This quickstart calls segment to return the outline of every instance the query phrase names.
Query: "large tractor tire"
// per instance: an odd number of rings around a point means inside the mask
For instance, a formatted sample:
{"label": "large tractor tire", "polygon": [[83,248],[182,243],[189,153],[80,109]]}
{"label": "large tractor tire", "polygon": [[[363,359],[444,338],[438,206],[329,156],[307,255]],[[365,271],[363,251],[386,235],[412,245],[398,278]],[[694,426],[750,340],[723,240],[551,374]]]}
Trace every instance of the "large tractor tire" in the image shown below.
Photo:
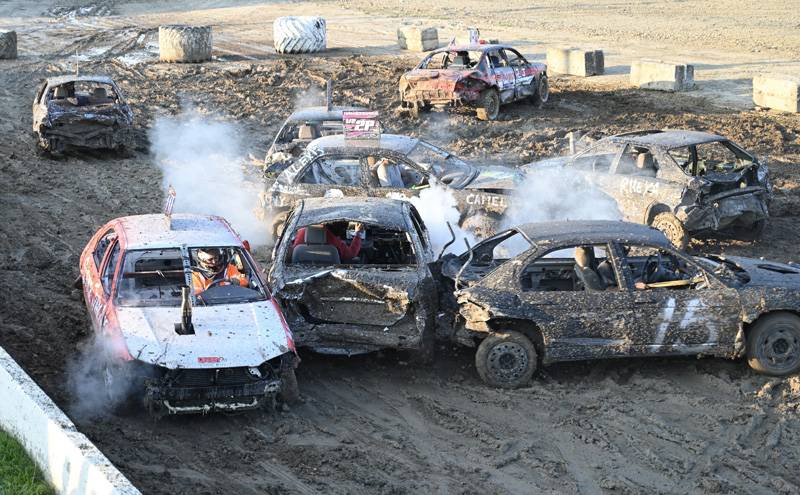
{"label": "large tractor tire", "polygon": [[160,62],[185,62],[196,63],[211,60],[212,56],[212,26],[165,25],[159,27],[159,44]]}
{"label": "large tractor tire", "polygon": [[0,59],[17,59],[17,35],[15,31],[0,31]]}
{"label": "large tractor tire", "polygon": [[320,52],[326,50],[327,46],[326,27],[326,21],[322,17],[310,16],[290,16],[276,18],[273,24],[273,37],[275,50],[279,53],[291,54]]}

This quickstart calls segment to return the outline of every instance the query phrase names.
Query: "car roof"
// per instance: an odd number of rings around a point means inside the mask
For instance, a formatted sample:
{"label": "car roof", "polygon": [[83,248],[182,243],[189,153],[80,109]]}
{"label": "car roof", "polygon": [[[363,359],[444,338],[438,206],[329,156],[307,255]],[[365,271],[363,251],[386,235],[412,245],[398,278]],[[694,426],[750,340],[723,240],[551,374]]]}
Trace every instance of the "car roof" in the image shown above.
{"label": "car roof", "polygon": [[721,141],[727,141],[727,139],[721,136],[705,132],[684,130],[643,130],[611,136],[609,139],[627,142],[635,144],[660,146],[669,149],[696,144],[700,144]]}
{"label": "car roof", "polygon": [[114,225],[125,240],[126,249],[152,249],[178,247],[183,245],[194,246],[241,246],[241,241],[225,219],[218,216],[176,213],[171,216],[171,225],[168,225],[166,217],[162,214],[151,214],[122,217],[113,221]]}
{"label": "car roof", "polygon": [[344,106],[333,106],[330,110],[325,106],[320,106],[318,107],[308,107],[297,110],[292,113],[287,120],[290,121],[317,120],[342,120],[342,113],[345,111],[368,111],[368,109],[362,107]]}
{"label": "car roof", "polygon": [[380,141],[378,146],[363,146],[356,144],[348,143],[345,139],[345,135],[331,135],[318,138],[309,143],[308,148],[314,148],[323,150],[332,149],[351,148],[357,151],[359,148],[370,149],[378,149],[394,151],[406,155],[419,143],[418,139],[407,136],[390,134],[381,134]]}
{"label": "car roof", "polygon": [[63,75],[61,76],[52,77],[46,79],[48,86],[55,86],[73,82],[94,82],[108,84],[114,84],[111,77],[102,75]]}
{"label": "car roof", "polygon": [[343,198],[310,198],[302,200],[299,208],[301,208],[297,226],[304,226],[340,220],[358,221],[358,222],[381,226],[389,229],[407,231],[406,216],[403,200],[386,198],[347,197]]}
{"label": "car roof", "polygon": [[475,44],[453,45],[443,47],[431,52],[433,53],[437,53],[455,51],[480,51],[484,52],[493,49],[514,48],[513,46],[505,44],[498,44],[479,43]]}
{"label": "car roof", "polygon": [[573,241],[582,242],[604,242],[619,241],[667,247],[673,246],[661,231],[646,225],[621,221],[607,220],[584,220],[572,221],[560,221],[522,224],[513,228],[522,232],[534,243],[548,241],[560,243]]}

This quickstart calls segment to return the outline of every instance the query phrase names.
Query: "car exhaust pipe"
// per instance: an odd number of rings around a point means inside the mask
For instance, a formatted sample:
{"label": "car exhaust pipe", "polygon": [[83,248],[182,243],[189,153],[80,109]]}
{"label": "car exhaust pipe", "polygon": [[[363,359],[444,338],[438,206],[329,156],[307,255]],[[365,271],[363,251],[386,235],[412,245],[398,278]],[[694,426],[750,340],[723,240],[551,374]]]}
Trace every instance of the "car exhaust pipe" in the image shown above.
{"label": "car exhaust pipe", "polygon": [[445,252],[447,248],[455,242],[455,235],[454,230],[451,225],[449,221],[446,223],[451,235],[451,239],[443,246],[438,256],[437,261],[441,260],[441,259]]}
{"label": "car exhaust pipe", "polygon": [[459,270],[456,275],[454,282],[455,283],[454,288],[455,290],[459,290],[459,284],[460,278],[463,272],[468,265],[472,262],[473,256],[473,252],[467,239],[465,237],[464,241],[469,253],[468,259],[466,261]]}

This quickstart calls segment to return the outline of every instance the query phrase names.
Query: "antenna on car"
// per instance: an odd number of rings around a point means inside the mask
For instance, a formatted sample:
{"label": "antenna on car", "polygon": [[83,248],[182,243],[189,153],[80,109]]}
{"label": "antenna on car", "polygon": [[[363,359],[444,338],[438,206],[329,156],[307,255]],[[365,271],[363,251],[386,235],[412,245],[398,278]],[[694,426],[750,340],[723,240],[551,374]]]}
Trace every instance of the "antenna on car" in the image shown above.
{"label": "antenna on car", "polygon": [[171,229],[171,216],[173,209],[175,201],[176,196],[176,192],[174,188],[169,184],[167,195],[165,199],[163,210],[163,214],[165,215],[166,224],[168,229]]}
{"label": "antenna on car", "polygon": [[443,246],[438,256],[437,261],[441,259],[445,252],[448,247],[455,242],[455,234],[453,229],[452,226],[448,220],[446,223],[451,235],[451,239]]}
{"label": "antenna on car", "polygon": [[326,109],[329,113],[331,111],[333,106],[332,97],[332,79],[328,78],[326,81]]}
{"label": "antenna on car", "polygon": [[454,289],[458,290],[459,286],[459,281],[461,276],[467,265],[471,264],[473,257],[473,252],[471,247],[467,239],[465,237],[464,241],[469,253],[468,258],[457,273],[454,281],[455,283]]}

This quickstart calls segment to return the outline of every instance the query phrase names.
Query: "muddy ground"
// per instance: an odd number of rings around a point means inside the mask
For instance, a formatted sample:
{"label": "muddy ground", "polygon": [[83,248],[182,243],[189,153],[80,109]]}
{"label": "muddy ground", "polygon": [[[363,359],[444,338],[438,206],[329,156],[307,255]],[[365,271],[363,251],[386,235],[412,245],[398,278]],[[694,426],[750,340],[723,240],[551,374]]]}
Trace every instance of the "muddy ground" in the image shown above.
{"label": "muddy ground", "polygon": [[[73,416],[79,427],[145,493],[643,493],[797,493],[800,489],[800,378],[774,379],[753,374],[744,363],[709,359],[664,359],[565,364],[548,367],[529,387],[514,391],[489,390],[476,376],[471,352],[441,343],[434,366],[416,369],[392,353],[345,359],[305,354],[298,376],[305,403],[285,412],[152,420],[145,416]],[[415,57],[361,56],[344,49],[333,49],[327,58],[254,56],[232,50],[205,65],[164,65],[151,60],[156,31],[115,17],[112,22],[64,21],[61,9],[28,24],[20,60],[2,63],[0,74],[0,221],[0,251],[0,342],[62,407],[73,412],[76,400],[67,387],[67,367],[88,335],[82,302],[70,295],[79,253],[92,232],[111,217],[157,211],[162,199],[161,175],[148,152],[147,130],[158,113],[177,113],[189,103],[240,124],[252,155],[262,157],[271,136],[297,101],[319,92],[324,78],[334,79],[337,103],[365,102],[380,110],[388,130],[422,136],[472,160],[518,164],[564,152],[568,130],[591,129],[598,135],[644,128],[688,128],[721,133],[770,160],[776,192],[771,221],[761,242],[695,242],[692,248],[799,262],[800,118],[763,111],[733,111],[692,95],[646,93],[611,84],[601,87],[581,79],[553,78],[552,101],[542,110],[521,103],[505,107],[498,122],[479,122],[469,113],[433,113],[417,121],[396,111],[396,80]],[[79,153],[56,160],[38,154],[30,128],[30,106],[38,79],[75,69],[69,57],[77,51],[91,54],[81,59],[81,71],[109,73],[119,82],[137,115],[137,150],[128,158],[105,153]],[[94,2],[112,14],[119,2]]]}

